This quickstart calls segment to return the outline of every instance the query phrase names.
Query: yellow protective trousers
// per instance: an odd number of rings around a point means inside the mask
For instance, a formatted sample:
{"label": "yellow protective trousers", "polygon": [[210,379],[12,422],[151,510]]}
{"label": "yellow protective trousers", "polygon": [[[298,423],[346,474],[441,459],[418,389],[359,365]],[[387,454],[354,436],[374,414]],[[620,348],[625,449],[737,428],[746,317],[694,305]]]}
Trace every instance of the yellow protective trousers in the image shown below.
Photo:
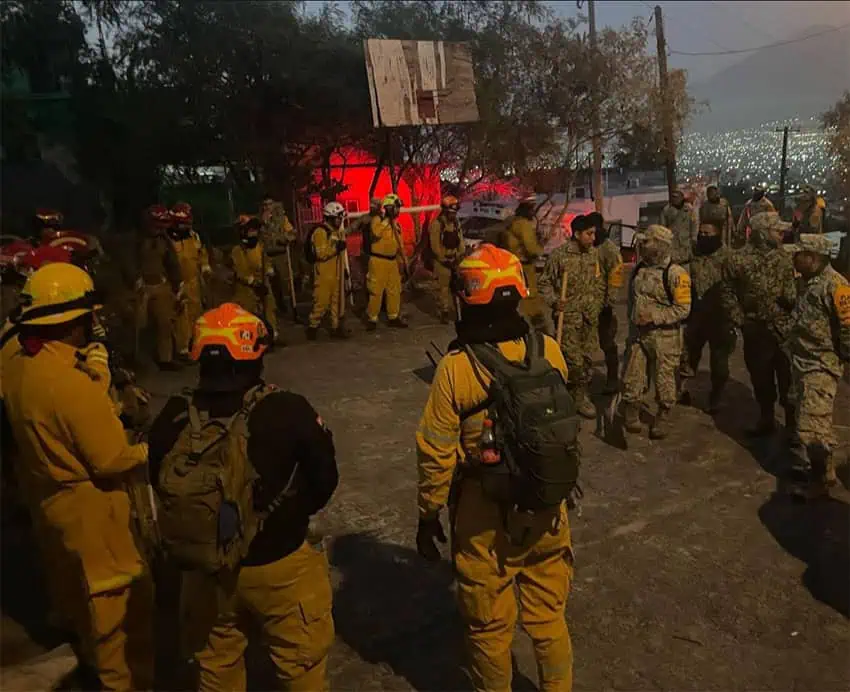
{"label": "yellow protective trousers", "polygon": [[438,290],[438,302],[439,308],[442,313],[455,313],[455,308],[451,292],[451,284],[452,270],[439,262],[435,260],[434,269],[437,280]]}
{"label": "yellow protective trousers", "polygon": [[178,353],[184,354],[188,353],[195,323],[203,312],[201,281],[197,279],[193,281],[187,281],[183,283],[183,295],[177,306],[176,333],[175,341]]}
{"label": "yellow protective trousers", "polygon": [[163,363],[173,361],[176,310],[175,297],[170,283],[164,281],[158,284],[146,285],[142,288],[141,301],[138,318],[140,322],[140,328],[152,324],[155,335],[157,361]]}
{"label": "yellow protective trousers", "polygon": [[262,299],[252,287],[237,282],[234,287],[233,301],[249,312],[263,318],[269,325],[276,336],[278,332],[278,323],[276,311],[276,304],[273,293],[268,281],[265,282],[267,292]]}
{"label": "yellow protective trousers", "polygon": [[313,305],[309,320],[309,327],[314,328],[318,327],[326,313],[330,313],[331,327],[335,329],[339,326],[340,300],[340,284],[341,254],[326,261],[317,261],[314,266]]}
{"label": "yellow protective trousers", "polygon": [[399,269],[398,260],[381,258],[372,255],[369,260],[367,280],[367,288],[369,295],[367,315],[370,322],[377,322],[384,296],[386,293],[386,303],[387,317],[391,320],[396,319],[400,316],[401,300],[401,274]]}
{"label": "yellow protective trousers", "polygon": [[195,656],[200,668],[199,690],[228,692],[248,689],[244,655],[248,642],[247,631],[252,626],[261,630],[264,643],[275,667],[278,686],[285,690],[312,692],[326,689],[327,656],[334,638],[334,628],[331,610],[332,596],[328,564],[325,554],[305,542],[300,548],[278,561],[264,565],[241,567],[234,586],[225,593],[210,578],[198,573],[184,572],[182,590],[181,625],[194,631],[183,636],[184,645],[196,651]]}
{"label": "yellow protective trousers", "polygon": [[499,506],[484,495],[480,481],[467,479],[462,481],[454,515],[453,555],[460,612],[464,622],[470,674],[474,690],[482,692],[510,692],[512,676],[511,646],[518,614],[517,594],[523,627],[532,641],[538,668],[539,688],[542,692],[568,692],[572,687],[573,653],[564,611],[572,577],[573,558],[567,512],[564,506],[548,512],[522,516],[509,511],[506,518]]}

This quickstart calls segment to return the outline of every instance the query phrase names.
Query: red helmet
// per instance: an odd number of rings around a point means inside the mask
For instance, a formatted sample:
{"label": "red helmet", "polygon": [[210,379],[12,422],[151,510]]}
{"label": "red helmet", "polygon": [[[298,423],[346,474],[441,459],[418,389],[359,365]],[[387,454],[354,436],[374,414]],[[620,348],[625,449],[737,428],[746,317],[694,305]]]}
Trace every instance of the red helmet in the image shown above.
{"label": "red helmet", "polygon": [[168,209],[164,205],[156,204],[147,208],[146,213],[147,218],[151,221],[154,226],[159,227],[167,227],[171,222],[171,215]]}
{"label": "red helmet", "polygon": [[36,271],[44,265],[51,263],[71,263],[72,259],[71,251],[64,247],[58,246],[43,245],[37,248],[32,249],[18,258],[17,263],[18,267],[25,273],[30,273]]}
{"label": "red helmet", "polygon": [[171,208],[170,215],[175,224],[179,226],[191,226],[193,222],[193,214],[191,205],[184,202],[178,202]]}

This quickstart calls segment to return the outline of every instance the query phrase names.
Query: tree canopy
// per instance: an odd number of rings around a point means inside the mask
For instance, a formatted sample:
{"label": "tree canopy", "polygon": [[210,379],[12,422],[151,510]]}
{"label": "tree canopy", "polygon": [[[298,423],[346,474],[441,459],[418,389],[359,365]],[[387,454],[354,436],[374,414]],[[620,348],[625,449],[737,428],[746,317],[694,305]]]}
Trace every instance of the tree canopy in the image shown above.
{"label": "tree canopy", "polygon": [[[189,177],[203,165],[225,166],[234,181],[248,175],[287,202],[295,191],[336,194],[327,174],[316,189],[314,170],[328,170],[331,153],[348,145],[373,152],[380,161],[385,157],[385,137],[372,128],[362,42],[366,38],[467,41],[472,48],[480,122],[462,125],[399,128],[394,134],[396,175],[409,175],[419,162],[454,168],[459,186],[472,186],[484,176],[530,180],[543,169],[572,171],[583,165],[591,136],[599,135],[605,146],[622,149],[625,163],[653,163],[660,147],[655,63],[647,51],[647,27],[640,19],[621,29],[600,29],[596,51],[590,48],[584,22],[555,18],[544,4],[535,0],[354,0],[345,15],[334,3],[315,13],[300,2],[129,0],[30,0],[4,3],[0,15],[3,85],[24,73],[34,95],[67,90],[73,122],[73,147],[81,174],[100,188],[120,219],[129,220],[154,197],[166,169],[183,171]],[[6,107],[3,114],[3,143],[33,141],[23,136],[37,126],[22,108]],[[677,123],[683,123],[691,109],[683,73],[673,78]],[[3,150],[7,158],[32,156],[34,148],[10,145]],[[598,107],[600,128],[594,133],[590,107]]]}

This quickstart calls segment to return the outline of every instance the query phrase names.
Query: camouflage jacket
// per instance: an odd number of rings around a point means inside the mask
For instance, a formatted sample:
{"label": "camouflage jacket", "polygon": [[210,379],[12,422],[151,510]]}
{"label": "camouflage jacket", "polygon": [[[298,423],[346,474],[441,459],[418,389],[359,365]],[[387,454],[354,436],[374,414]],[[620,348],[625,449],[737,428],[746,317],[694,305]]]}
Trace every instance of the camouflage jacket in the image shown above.
{"label": "camouflage jacket", "polygon": [[795,370],[803,372],[825,371],[839,378],[842,373],[842,362],[850,362],[850,283],[828,265],[821,273],[808,281],[798,300],[792,316],[792,325],[785,341],[785,349]]}
{"label": "camouflage jacket", "polygon": [[796,301],[796,287],[793,264],[790,254],[780,247],[771,246],[764,234],[753,232],[749,243],[743,249],[733,252],[724,267],[724,280],[722,287],[724,311],[730,318],[733,325],[740,327],[746,322],[757,322],[766,324],[772,327],[777,336],[783,336],[790,327],[791,311]]}
{"label": "camouflage jacket", "polygon": [[733,247],[740,247],[745,244],[749,236],[750,231],[749,222],[752,217],[762,212],[775,211],[774,206],[767,197],[763,197],[757,203],[751,200],[747,202],[738,220],[736,228],[735,236],[733,240]]}
{"label": "camouflage jacket", "polygon": [[296,242],[296,233],[294,228],[288,218],[282,205],[277,203],[272,206],[272,212],[270,218],[263,222],[261,233],[261,238],[267,249],[268,255],[273,255],[278,254],[285,249],[287,245]]}
{"label": "camouflage jacket", "polygon": [[555,308],[560,300],[562,276],[566,273],[567,281],[567,305],[564,311],[565,319],[571,321],[577,321],[580,317],[589,322],[595,323],[601,310],[604,292],[602,275],[597,248],[592,247],[586,252],[582,252],[574,239],[570,239],[554,250],[547,260],[541,276],[538,282],[539,293],[550,307]]}
{"label": "camouflage jacket", "polygon": [[721,198],[718,202],[714,203],[706,200],[700,207],[699,212],[699,224],[711,224],[719,230],[725,246],[731,243],[734,224],[730,207],[728,202],[725,198]]}
{"label": "camouflage jacket", "polygon": [[698,314],[708,319],[719,327],[726,326],[729,320],[723,298],[724,269],[731,260],[734,252],[727,247],[722,247],[709,255],[696,255],[690,264],[690,272],[692,288],[692,314]]}
{"label": "camouflage jacket", "polygon": [[616,300],[623,281],[623,262],[620,250],[614,242],[608,238],[601,243],[597,248],[602,276],[603,297],[602,302],[602,307],[612,306]]}
{"label": "camouflage jacket", "polygon": [[[657,265],[639,263],[634,269],[630,279],[628,297],[628,314],[631,328],[671,327],[679,325],[689,316],[691,305],[691,287],[689,274],[683,267],[672,262],[669,257]],[[665,286],[665,273],[668,280]]]}
{"label": "camouflage jacket", "polygon": [[669,204],[664,207],[661,214],[661,224],[671,230],[673,234],[672,259],[674,263],[681,264],[687,263],[692,259],[693,245],[697,235],[696,219],[692,207],[687,202],[680,210]]}

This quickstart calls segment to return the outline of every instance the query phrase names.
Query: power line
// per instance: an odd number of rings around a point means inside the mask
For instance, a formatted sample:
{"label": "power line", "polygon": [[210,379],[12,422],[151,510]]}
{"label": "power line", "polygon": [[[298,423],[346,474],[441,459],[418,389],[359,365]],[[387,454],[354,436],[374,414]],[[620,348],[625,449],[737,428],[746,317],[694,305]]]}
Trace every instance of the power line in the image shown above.
{"label": "power line", "polygon": [[[676,16],[671,15],[668,9],[664,9],[665,16],[668,20],[672,20],[693,31],[696,31],[702,34],[702,30],[692,25],[688,22]],[[709,37],[701,34],[702,39],[716,46],[725,52],[728,48]],[[654,11],[654,7],[648,3],[641,0],[641,3],[650,9]],[[671,51],[667,50],[669,54]]]}
{"label": "power line", "polygon": [[803,37],[782,41],[751,48],[735,50],[725,50],[721,52],[689,52],[670,50],[670,54],[686,56],[716,56],[740,54],[748,53],[770,48],[778,47],[802,42],[810,39],[837,32],[850,27],[850,22],[846,24]]}

